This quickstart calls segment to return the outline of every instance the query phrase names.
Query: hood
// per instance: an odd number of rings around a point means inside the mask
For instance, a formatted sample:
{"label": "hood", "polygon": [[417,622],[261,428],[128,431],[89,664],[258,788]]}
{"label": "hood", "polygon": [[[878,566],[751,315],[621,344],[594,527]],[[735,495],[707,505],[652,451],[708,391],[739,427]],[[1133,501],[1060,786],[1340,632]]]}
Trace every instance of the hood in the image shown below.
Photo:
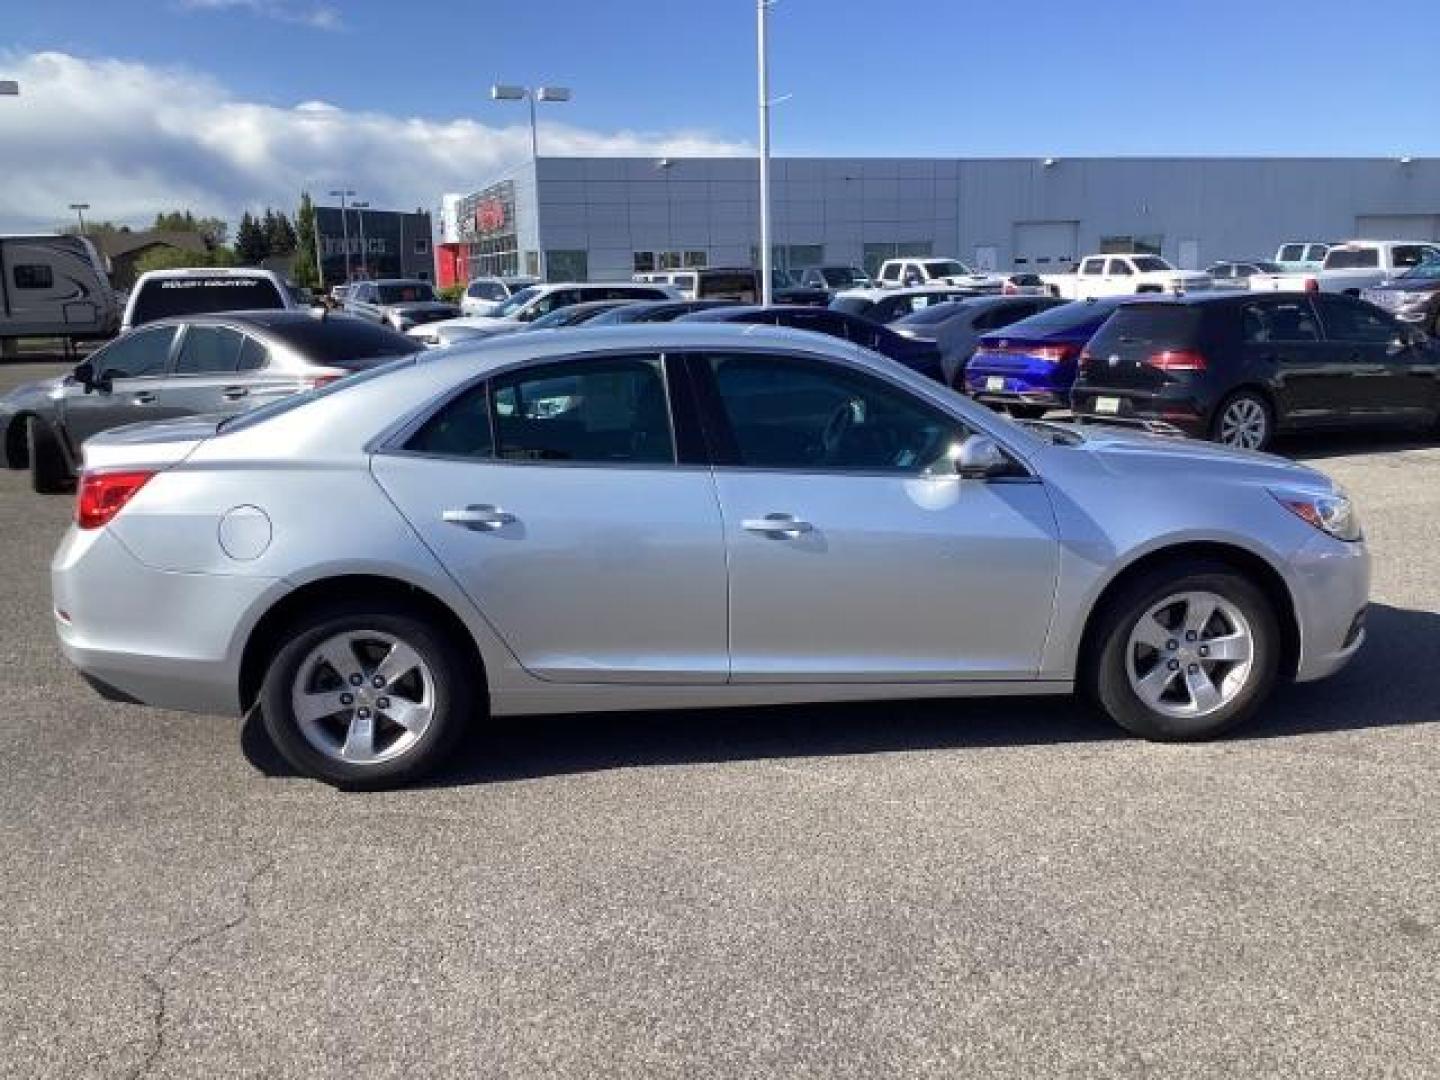
{"label": "hood", "polygon": [[59,389],[64,385],[69,375],[61,375],[47,379],[21,384],[0,396],[0,406],[19,406],[28,405],[34,402],[50,400]]}
{"label": "hood", "polygon": [[1121,477],[1161,471],[1174,476],[1184,469],[1227,470],[1237,478],[1266,483],[1299,484],[1329,490],[1335,486],[1323,473],[1279,456],[1227,447],[1205,441],[1092,425],[1071,428],[1084,438],[1083,448],[1090,453],[1110,472]]}
{"label": "hood", "polygon": [[452,327],[458,328],[463,327],[481,330],[514,329],[518,324],[517,320],[492,316],[468,315],[430,324],[429,329],[434,330]]}
{"label": "hood", "polygon": [[1380,290],[1400,292],[1435,292],[1440,291],[1440,278],[1426,278],[1406,279],[1402,277],[1386,279],[1377,285],[1372,287],[1373,290]]}

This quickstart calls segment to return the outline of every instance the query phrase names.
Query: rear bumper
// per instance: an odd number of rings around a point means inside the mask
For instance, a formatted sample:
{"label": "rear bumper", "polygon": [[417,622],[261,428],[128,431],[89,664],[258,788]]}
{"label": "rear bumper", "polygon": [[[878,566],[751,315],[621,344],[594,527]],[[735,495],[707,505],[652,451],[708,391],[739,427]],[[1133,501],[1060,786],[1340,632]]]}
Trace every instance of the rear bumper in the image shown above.
{"label": "rear bumper", "polygon": [[[1158,421],[1174,427],[1190,436],[1205,437],[1209,430],[1209,418],[1215,405],[1206,397],[1195,393],[1192,387],[1176,387],[1153,391],[1077,385],[1071,396],[1071,407],[1077,418],[1084,420]],[[1101,411],[1098,403],[1103,399],[1113,399],[1117,406],[1116,411]]]}
{"label": "rear bumper", "polygon": [[108,530],[82,531],[71,527],[52,562],[51,575],[56,626],[63,654],[104,697],[176,710],[238,716],[240,663],[245,629],[279,583],[271,578],[159,571],[140,563]]}

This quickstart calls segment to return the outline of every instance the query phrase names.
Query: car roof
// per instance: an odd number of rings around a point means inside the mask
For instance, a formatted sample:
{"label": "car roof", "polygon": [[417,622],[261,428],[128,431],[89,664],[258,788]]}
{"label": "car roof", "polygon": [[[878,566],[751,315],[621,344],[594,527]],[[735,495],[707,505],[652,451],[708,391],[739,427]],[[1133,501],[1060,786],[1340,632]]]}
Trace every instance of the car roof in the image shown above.
{"label": "car roof", "polygon": [[966,291],[958,286],[943,285],[924,285],[893,288],[883,288],[879,287],[846,289],[836,294],[836,298],[859,298],[876,300],[887,297],[923,295],[961,295]]}
{"label": "car roof", "polygon": [[342,322],[348,324],[369,322],[352,315],[320,309],[303,308],[299,309],[265,309],[207,312],[170,316],[149,321],[142,325],[147,328],[166,325],[210,324],[235,324],[265,329],[279,328],[302,323]]}

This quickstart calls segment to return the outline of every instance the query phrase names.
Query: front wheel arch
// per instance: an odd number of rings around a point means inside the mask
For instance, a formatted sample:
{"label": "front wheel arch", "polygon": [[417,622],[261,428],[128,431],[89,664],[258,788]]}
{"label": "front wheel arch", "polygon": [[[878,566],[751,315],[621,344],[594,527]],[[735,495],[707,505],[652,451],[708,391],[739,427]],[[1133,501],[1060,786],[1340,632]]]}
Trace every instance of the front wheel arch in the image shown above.
{"label": "front wheel arch", "polygon": [[1128,565],[1110,579],[1090,607],[1080,642],[1074,670],[1079,679],[1094,666],[1100,646],[1099,628],[1109,604],[1135,580],[1165,565],[1210,561],[1224,564],[1247,578],[1260,588],[1274,608],[1281,635],[1280,674],[1287,679],[1293,679],[1299,667],[1301,637],[1294,599],[1286,582],[1277,570],[1263,558],[1243,548],[1221,542],[1189,542],[1163,548],[1146,554]]}
{"label": "front wheel arch", "polygon": [[487,682],[483,657],[468,627],[449,605],[425,590],[396,578],[365,574],[349,574],[310,582],[281,597],[261,617],[249,634],[242,655],[239,678],[239,700],[242,711],[248,713],[256,703],[269,666],[284,642],[286,631],[308,612],[339,601],[353,601],[358,596],[425,619],[456,644],[472,665],[478,679],[477,698],[485,702]]}

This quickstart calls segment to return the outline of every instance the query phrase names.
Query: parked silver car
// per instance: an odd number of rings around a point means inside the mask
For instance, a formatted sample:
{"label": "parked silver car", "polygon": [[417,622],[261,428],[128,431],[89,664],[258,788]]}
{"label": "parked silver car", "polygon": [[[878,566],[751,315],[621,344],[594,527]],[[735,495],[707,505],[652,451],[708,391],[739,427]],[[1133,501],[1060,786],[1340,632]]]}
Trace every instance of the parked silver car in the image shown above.
{"label": "parked silver car", "polygon": [[344,786],[381,786],[417,776],[443,761],[477,711],[511,714],[1086,691],[1127,730],[1158,740],[1210,737],[1256,712],[1278,678],[1317,679],[1341,667],[1362,644],[1370,564],[1350,502],[1324,475],[1281,459],[1195,442],[1108,429],[1015,424],[878,355],[832,337],[759,326],[674,323],[515,335],[398,362],[222,424],[202,418],[111,432],[88,442],[76,519],[53,560],[54,612],[65,655],[106,695],[161,707],[234,715],[258,706],[278,747],[299,770]]}
{"label": "parked silver car", "polygon": [[343,301],[343,308],[347,313],[403,331],[429,323],[457,317],[461,312],[457,306],[440,300],[429,282],[413,279],[385,279],[351,283]]}

